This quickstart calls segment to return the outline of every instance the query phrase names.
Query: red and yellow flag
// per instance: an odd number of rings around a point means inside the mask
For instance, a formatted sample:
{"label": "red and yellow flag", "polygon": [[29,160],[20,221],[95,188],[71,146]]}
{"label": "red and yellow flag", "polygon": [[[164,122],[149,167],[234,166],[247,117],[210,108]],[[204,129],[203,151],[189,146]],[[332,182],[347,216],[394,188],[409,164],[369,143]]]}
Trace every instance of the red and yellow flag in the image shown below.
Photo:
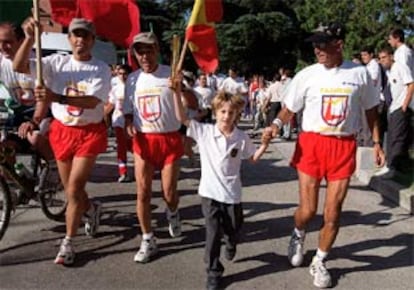
{"label": "red and yellow flag", "polygon": [[195,0],[192,12],[186,31],[186,37],[190,49],[196,62],[202,71],[207,73],[214,72],[218,66],[218,51],[215,27],[214,22],[220,21],[223,13],[221,0]]}

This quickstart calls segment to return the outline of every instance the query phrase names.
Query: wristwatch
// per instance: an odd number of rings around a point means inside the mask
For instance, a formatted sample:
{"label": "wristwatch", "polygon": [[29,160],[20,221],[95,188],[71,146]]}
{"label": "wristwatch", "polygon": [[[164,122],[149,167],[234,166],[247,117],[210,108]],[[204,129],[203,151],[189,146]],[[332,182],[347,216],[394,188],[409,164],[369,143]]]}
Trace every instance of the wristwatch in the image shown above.
{"label": "wristwatch", "polygon": [[68,99],[67,96],[63,95],[59,95],[58,102],[60,104],[67,104]]}

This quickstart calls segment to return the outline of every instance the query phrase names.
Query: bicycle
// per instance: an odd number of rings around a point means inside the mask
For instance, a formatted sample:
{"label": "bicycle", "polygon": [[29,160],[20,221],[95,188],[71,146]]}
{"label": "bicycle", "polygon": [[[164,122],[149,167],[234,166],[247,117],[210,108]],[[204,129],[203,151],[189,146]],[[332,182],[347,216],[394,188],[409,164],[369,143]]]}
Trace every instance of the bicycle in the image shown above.
{"label": "bicycle", "polygon": [[16,159],[16,142],[10,139],[9,140],[10,132],[14,132],[13,128],[8,127],[7,123],[10,118],[10,113],[4,105],[4,100],[0,98],[0,241],[7,230],[10,221],[11,215],[16,209],[17,205],[28,204],[30,200],[38,201],[42,210],[46,217],[52,220],[62,222],[64,221],[66,206],[66,199],[62,185],[60,181],[56,184],[47,188],[39,188],[39,177],[41,172],[47,173],[49,169],[49,165],[47,161],[41,158],[37,153],[32,150],[29,152],[18,152],[25,155],[29,154],[32,157],[31,162],[31,168],[29,176],[18,174],[15,169]]}

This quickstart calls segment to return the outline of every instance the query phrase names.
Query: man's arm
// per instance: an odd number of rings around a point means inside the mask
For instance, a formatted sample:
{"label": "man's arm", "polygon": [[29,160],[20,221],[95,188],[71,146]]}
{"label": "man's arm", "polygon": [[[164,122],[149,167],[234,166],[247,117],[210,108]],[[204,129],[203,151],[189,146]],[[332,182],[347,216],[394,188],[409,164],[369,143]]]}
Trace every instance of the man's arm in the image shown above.
{"label": "man's arm", "polygon": [[367,122],[371,132],[372,138],[374,145],[374,154],[375,162],[378,167],[380,167],[384,166],[385,162],[385,155],[381,147],[380,132],[378,113],[378,108],[379,107],[375,106],[374,107],[365,111],[366,112],[366,116]]}
{"label": "man's arm", "polygon": [[280,131],[282,128],[284,124],[288,123],[293,116],[294,116],[294,112],[290,111],[285,105],[281,110],[278,115],[273,121],[270,127],[269,127],[272,132],[272,137],[276,137],[276,136]]}
{"label": "man's arm", "polygon": [[36,24],[35,20],[32,18],[28,18],[24,23],[22,27],[25,33],[25,38],[17,51],[13,61],[13,69],[18,72],[28,74],[30,73],[29,57],[34,43],[35,42],[34,37],[34,28]]}
{"label": "man's arm", "polygon": [[49,103],[52,102],[56,102],[61,104],[65,104],[85,109],[92,109],[96,107],[102,100],[94,96],[89,96],[75,97],[57,94],[52,91],[46,87],[40,86],[35,88],[36,101]]}
{"label": "man's arm", "polygon": [[414,92],[414,82],[407,84],[407,93],[402,105],[402,108],[403,112],[406,112],[409,105],[412,99]]}

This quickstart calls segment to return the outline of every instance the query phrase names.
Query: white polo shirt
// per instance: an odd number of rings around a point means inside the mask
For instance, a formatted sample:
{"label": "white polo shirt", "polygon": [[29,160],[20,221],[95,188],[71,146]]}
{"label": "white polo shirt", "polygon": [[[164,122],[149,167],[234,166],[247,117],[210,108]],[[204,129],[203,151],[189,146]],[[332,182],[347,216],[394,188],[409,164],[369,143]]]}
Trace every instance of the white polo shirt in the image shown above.
{"label": "white polo shirt", "polygon": [[407,85],[414,82],[413,78],[409,69],[406,65],[396,62],[394,62],[388,74],[388,81],[389,81],[392,98],[391,104],[389,108],[389,114],[401,108],[407,94]]}
{"label": "white polo shirt", "polygon": [[256,149],[253,143],[245,132],[237,128],[234,129],[230,137],[226,138],[220,131],[216,125],[201,123],[191,119],[190,125],[187,131],[187,135],[195,140],[198,144],[201,163],[201,178],[199,188],[199,195],[208,198],[221,202],[229,204],[236,204],[241,202],[241,197],[242,187],[240,177],[240,171],[242,159],[247,159],[253,156]]}

